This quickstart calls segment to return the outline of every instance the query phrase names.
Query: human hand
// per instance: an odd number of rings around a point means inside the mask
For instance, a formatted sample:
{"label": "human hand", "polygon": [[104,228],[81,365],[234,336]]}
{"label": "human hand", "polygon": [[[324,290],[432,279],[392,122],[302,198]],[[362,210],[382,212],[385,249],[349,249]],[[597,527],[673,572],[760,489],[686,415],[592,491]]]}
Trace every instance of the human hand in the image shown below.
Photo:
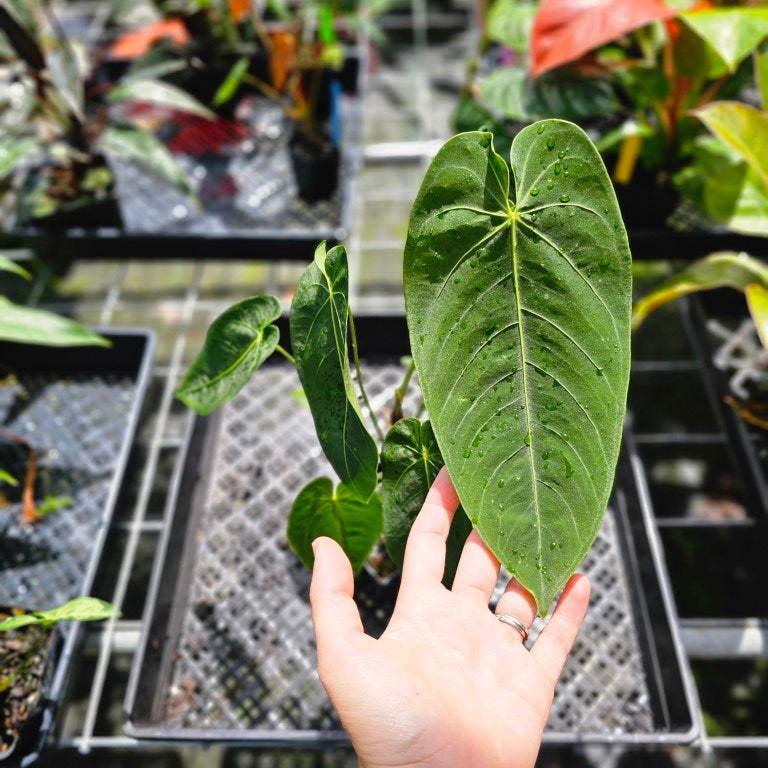
{"label": "human hand", "polygon": [[[526,768],[534,765],[558,678],[585,614],[590,594],[589,580],[581,574],[571,577],[551,618],[530,651],[525,648],[520,632],[496,619],[489,609],[489,600],[499,575],[499,564],[474,530],[466,541],[451,591],[442,586],[446,538],[459,500],[445,468],[436,479],[409,534],[398,599],[390,623],[378,640],[365,635],[353,596],[353,572],[339,544],[326,537],[314,541],[315,561],[310,595],[317,642],[319,675],[351,740],[363,768]],[[529,629],[536,615],[535,601],[514,578],[497,604],[497,612],[515,616]]]}

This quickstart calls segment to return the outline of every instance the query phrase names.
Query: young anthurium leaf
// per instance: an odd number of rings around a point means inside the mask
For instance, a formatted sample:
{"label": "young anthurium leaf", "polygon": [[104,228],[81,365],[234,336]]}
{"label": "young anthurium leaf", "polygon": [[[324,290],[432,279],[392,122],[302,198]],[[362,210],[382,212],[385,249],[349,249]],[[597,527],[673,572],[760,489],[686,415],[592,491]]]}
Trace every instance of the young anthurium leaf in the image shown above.
{"label": "young anthurium leaf", "polygon": [[511,151],[512,187],[507,164],[494,151],[491,133],[464,133],[448,141],[431,163],[411,212],[404,264],[404,288],[411,347],[432,427],[464,508],[488,547],[534,596],[542,612],[585,556],[599,528],[610,495],[621,438],[629,373],[631,297],[631,256],[613,188],[599,155],[581,128],[561,120],[547,120],[527,127],[515,136]]}
{"label": "young anthurium leaf", "polygon": [[717,174],[707,176],[704,182],[702,203],[707,216],[714,222],[720,223],[733,231],[749,234],[768,236],[768,187],[760,176],[745,162],[738,162],[721,168]]}
{"label": "young anthurium leaf", "polygon": [[219,107],[230,101],[236,95],[237,91],[242,83],[244,77],[248,72],[250,61],[248,57],[241,57],[236,61],[219,87],[214,95],[212,102],[214,107]]}
{"label": "young anthurium leaf", "polygon": [[160,80],[142,79],[130,79],[111,89],[108,93],[107,100],[112,103],[125,102],[144,102],[199,116],[211,120],[216,120],[216,115],[188,93],[175,86]]}
{"label": "young anthurium leaf", "polygon": [[13,487],[17,487],[19,485],[19,481],[15,477],[5,470],[0,469],[0,482],[5,483]]}
{"label": "young anthurium leaf", "polygon": [[768,114],[744,103],[728,101],[710,103],[692,113],[704,122],[711,132],[746,161],[759,176],[768,187]]}
{"label": "young anthurium leaf", "polygon": [[363,500],[368,499],[374,491],[377,481],[378,452],[375,442],[365,426],[350,372],[348,353],[348,268],[346,252],[342,246],[336,246],[326,253],[325,242],[316,248],[314,261],[306,269],[299,280],[292,305],[290,322],[291,338],[298,373],[312,413],[319,441],[326,456],[342,481],[356,491]]}
{"label": "young anthurium leaf", "polygon": [[0,297],[0,339],[15,342],[61,347],[72,346],[111,346],[111,342],[89,330],[78,322],[45,310],[14,304],[4,297]]}
{"label": "young anthurium leaf", "polygon": [[210,325],[203,348],[190,366],[174,395],[199,414],[205,415],[227,402],[243,388],[254,372],[275,350],[279,342],[279,329],[273,324],[281,315],[281,306],[278,299],[270,295],[259,295],[243,301],[226,310]]}
{"label": "young anthurium leaf", "polygon": [[758,260],[737,252],[718,252],[697,261],[670,278],[637,302],[634,308],[632,322],[633,328],[638,328],[649,314],[661,306],[683,295],[724,287],[745,291],[750,284],[758,284],[768,288],[768,268]]}
{"label": "young anthurium leaf", "polygon": [[26,626],[41,623],[41,620],[33,614],[19,614],[21,615],[11,616],[1,622],[0,623],[0,631],[7,631],[20,628]]}
{"label": "young anthurium leaf", "polygon": [[677,44],[679,49],[676,53],[675,63],[681,75],[712,78],[735,72],[740,62],[753,52],[760,42],[768,37],[768,8],[719,8],[708,10],[693,10],[679,14],[686,27],[707,47],[699,50],[681,34]]}
{"label": "young anthurium leaf", "polygon": [[113,154],[119,157],[139,164],[176,187],[185,194],[193,194],[187,175],[164,144],[148,131],[137,127],[110,126],[105,129],[100,140],[102,150],[108,154]]}
{"label": "young anthurium leaf", "polygon": [[302,563],[310,570],[314,565],[314,556],[311,545],[318,536],[329,536],[341,545],[351,562],[354,572],[358,573],[382,531],[382,505],[380,496],[374,493],[366,500],[361,499],[357,491],[342,483],[334,489],[332,480],[324,477],[312,481],[301,490],[295,500],[289,514],[287,535],[290,546]]}
{"label": "young anthurium leaf", "polygon": [[747,285],[745,292],[750,313],[754,322],[761,342],[764,348],[768,349],[768,287],[757,283]]}
{"label": "young anthurium leaf", "polygon": [[[402,568],[407,538],[414,520],[422,507],[428,491],[444,462],[429,422],[422,422],[415,418],[407,418],[399,421],[390,429],[381,447],[382,495],[384,522],[384,533],[388,552],[393,561]],[[473,526],[460,506],[454,517],[447,543],[446,567],[443,581],[449,588],[452,583],[460,553]]]}

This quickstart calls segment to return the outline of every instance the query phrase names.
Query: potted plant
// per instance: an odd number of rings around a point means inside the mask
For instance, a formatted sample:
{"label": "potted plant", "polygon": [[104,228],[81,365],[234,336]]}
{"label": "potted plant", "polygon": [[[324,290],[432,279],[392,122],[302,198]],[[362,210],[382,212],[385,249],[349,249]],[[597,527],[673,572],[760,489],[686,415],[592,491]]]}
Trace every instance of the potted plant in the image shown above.
{"label": "potted plant", "polygon": [[[98,94],[86,92],[84,68],[73,44],[68,40],[45,4],[28,6],[26,17],[17,14],[8,0],[0,2],[0,26],[12,50],[0,69],[3,131],[0,179],[16,181],[15,227],[33,226],[54,230],[76,227],[121,227],[120,211],[115,194],[115,177],[108,161],[110,156],[137,163],[191,195],[190,182],[162,143],[127,112],[116,113],[117,105],[147,102],[211,117],[211,113],[191,97],[172,86],[137,72]],[[29,25],[37,9],[53,30],[55,45],[48,49],[43,43],[42,23]]]}
{"label": "potted plant", "polygon": [[[664,226],[682,196],[708,222],[732,227],[735,221],[721,215],[713,217],[713,206],[702,203],[701,188],[716,162],[725,162],[699,118],[717,98],[749,102],[762,98],[765,66],[762,43],[768,35],[768,11],[750,4],[692,3],[685,9],[657,0],[594,4],[588,8],[570,0],[544,0],[540,3],[517,3],[510,0],[496,0],[488,13],[482,52],[490,51],[483,64],[478,60],[470,68],[458,117],[464,126],[489,117],[498,124],[523,122],[534,117],[558,116],[576,120],[590,132],[609,166],[629,228]],[[731,196],[737,195],[738,178],[732,173]],[[755,233],[737,225],[737,231]]]}
{"label": "potted plant", "polygon": [[[371,435],[360,407],[348,358],[359,359],[355,327],[347,302],[347,266],[345,249],[320,246],[298,285],[291,312],[291,353],[279,344],[280,303],[272,296],[257,296],[228,309],[211,327],[206,344],[180,385],[177,396],[203,414],[232,397],[275,350],[295,363],[314,419],[321,447],[342,482],[336,486],[329,478],[314,479],[299,492],[288,520],[289,543],[305,565],[312,566],[311,540],[322,533],[338,539],[358,571],[384,529],[390,554],[398,562],[408,529],[437,470],[445,460],[464,505],[463,532],[474,524],[496,555],[535,596],[542,613],[587,551],[605,509],[620,441],[628,373],[630,261],[623,227],[610,183],[595,149],[580,129],[562,121],[543,121],[517,134],[510,159],[517,175],[511,180],[506,163],[494,150],[491,133],[464,133],[449,141],[432,163],[413,208],[405,257],[405,293],[413,359],[396,402],[417,370],[430,421],[399,419],[386,433],[367,402],[363,377],[356,371],[360,395],[382,445]],[[575,171],[554,190],[540,189],[540,166],[553,167],[561,151]],[[591,340],[582,337],[588,326]]]}

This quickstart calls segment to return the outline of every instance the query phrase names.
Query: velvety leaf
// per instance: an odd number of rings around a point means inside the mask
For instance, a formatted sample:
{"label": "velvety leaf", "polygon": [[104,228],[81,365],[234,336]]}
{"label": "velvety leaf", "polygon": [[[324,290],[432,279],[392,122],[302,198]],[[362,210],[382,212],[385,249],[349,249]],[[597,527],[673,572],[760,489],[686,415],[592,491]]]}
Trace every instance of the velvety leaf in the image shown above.
{"label": "velvety leaf", "polygon": [[316,248],[314,261],[306,269],[299,280],[292,305],[290,321],[291,339],[298,373],[311,409],[319,441],[326,456],[343,483],[347,484],[366,500],[373,492],[377,482],[378,451],[373,439],[365,426],[350,372],[347,341],[349,312],[348,303],[348,268],[346,252],[342,246],[336,246],[326,253],[325,242]]}
{"label": "velvety leaf", "polygon": [[32,138],[26,137],[19,137],[6,136],[0,140],[0,179],[4,178],[14,171],[20,163],[27,158],[39,152],[40,148],[39,142]]}
{"label": "velvety leaf", "polygon": [[755,324],[759,337],[764,348],[768,349],[768,288],[764,285],[754,283],[747,286],[745,290],[746,297],[749,310]]}
{"label": "velvety leaf", "polygon": [[[702,54],[696,54],[692,47],[686,46],[680,55],[676,56],[676,63],[681,74],[691,76],[719,77],[727,72],[734,72],[738,66],[768,35],[768,8],[723,8],[685,12],[680,14],[680,18],[691,31],[707,45],[706,59]],[[708,69],[702,71],[702,60],[708,61]]]}
{"label": "velvety leaf", "polygon": [[495,0],[487,15],[487,24],[486,35],[492,41],[498,43],[514,51],[521,52],[528,52],[533,23],[538,7],[537,3],[522,3],[517,0]]}
{"label": "velvety leaf", "polygon": [[671,18],[676,12],[661,0],[592,0],[586,3],[582,0],[542,0],[534,22],[531,41],[532,73],[536,77],[547,70],[576,60],[586,53],[653,21]]}
{"label": "velvety leaf", "polygon": [[532,81],[525,70],[511,67],[495,69],[481,84],[481,98],[486,105],[510,120],[524,122],[551,117],[576,120],[615,112],[620,106],[610,84],[604,79],[579,77],[564,73],[545,75]]}
{"label": "velvety leaf", "polygon": [[288,541],[293,551],[307,568],[312,569],[314,560],[311,544],[319,536],[328,536],[340,544],[349,558],[355,573],[359,571],[382,532],[382,511],[381,498],[375,493],[365,500],[361,499],[356,490],[340,482],[334,491],[333,482],[328,478],[318,478],[305,486],[299,493],[292,506],[288,520]]}
{"label": "velvety leaf", "polygon": [[132,78],[111,89],[108,93],[108,101],[112,103],[125,102],[144,102],[199,116],[211,120],[216,120],[216,115],[191,95],[177,87],[159,80],[140,79]]}
{"label": "velvety leaf", "polygon": [[744,161],[726,167],[720,170],[718,175],[708,177],[705,182],[703,192],[703,207],[709,219],[725,226],[730,230],[746,234],[768,236],[768,188],[763,181]]}
{"label": "velvety leaf", "polygon": [[33,35],[24,25],[14,11],[5,0],[0,0],[0,30],[6,37],[19,58],[27,64],[32,70],[41,71],[46,68],[46,63],[44,53]]}
{"label": "velvety leaf", "polygon": [[273,324],[281,316],[281,306],[278,299],[270,295],[258,295],[238,303],[221,314],[210,326],[203,348],[191,365],[175,393],[176,397],[198,413],[205,415],[227,402],[238,393],[249,380],[254,372],[274,351],[279,341],[279,329]]}
{"label": "velvety leaf", "polygon": [[412,209],[404,261],[404,288],[411,347],[431,424],[464,508],[490,550],[533,593],[542,612],[585,556],[597,532],[609,498],[621,439],[629,372],[631,296],[631,259],[613,188],[600,157],[583,131],[569,122],[549,120],[524,128],[515,138],[511,149],[512,187],[507,165],[494,151],[490,133],[466,133],[449,140],[432,161]]}
{"label": "velvety leaf", "polygon": [[126,160],[138,163],[187,194],[193,194],[186,174],[167,148],[151,133],[137,127],[108,126],[101,137],[101,148],[108,154],[113,154]]}
{"label": "velvety leaf", "polygon": [[[444,462],[429,422],[422,422],[414,417],[399,420],[390,430],[381,447],[382,495],[384,522],[384,533],[388,552],[393,561],[402,569],[407,538],[414,520],[422,507],[428,491]],[[473,528],[461,506],[454,517],[447,543],[446,567],[443,581],[447,587],[451,585],[464,543]]]}
{"label": "velvety leaf", "polygon": [[695,111],[695,115],[704,122],[711,132],[743,158],[768,186],[768,114],[741,102],[723,101],[709,104]]}
{"label": "velvety leaf", "polygon": [[42,309],[16,305],[5,298],[0,296],[0,339],[10,341],[48,346],[111,346],[110,342],[73,320]]}
{"label": "velvety leaf", "polygon": [[768,268],[759,261],[746,255],[733,252],[718,252],[696,261],[680,272],[671,277],[636,303],[634,308],[632,322],[633,328],[639,327],[648,315],[659,307],[681,296],[701,291],[724,287],[745,291],[748,286],[755,283],[768,288]]}
{"label": "velvety leaf", "polygon": [[0,271],[10,272],[20,276],[25,279],[30,280],[32,276],[28,271],[6,256],[0,253]]}

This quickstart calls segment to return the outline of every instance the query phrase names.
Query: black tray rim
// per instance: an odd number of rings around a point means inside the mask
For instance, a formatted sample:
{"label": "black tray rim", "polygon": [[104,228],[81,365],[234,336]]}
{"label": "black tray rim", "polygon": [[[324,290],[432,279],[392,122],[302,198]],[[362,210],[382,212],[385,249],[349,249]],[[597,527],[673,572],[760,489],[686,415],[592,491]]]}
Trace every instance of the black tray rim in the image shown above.
{"label": "black tray rim", "polygon": [[[124,437],[117,456],[107,498],[103,510],[102,522],[93,541],[92,555],[85,573],[81,588],[82,594],[87,595],[92,588],[124,478],[130,452],[134,442],[147,390],[151,379],[157,342],[157,334],[152,328],[97,326],[90,329],[114,341],[116,347],[123,339],[140,338],[143,346],[138,366],[134,369],[135,391],[129,416],[125,423]],[[57,656],[48,662],[54,664],[53,678],[45,695],[41,720],[33,749],[21,757],[18,764],[22,766],[32,765],[39,759],[50,735],[55,728],[57,715],[66,687],[70,669],[76,653],[81,633],[80,623],[74,621],[59,633],[63,636]],[[68,355],[69,347],[48,348],[51,367],[55,366],[57,357]]]}
{"label": "black tray rim", "polygon": [[[157,549],[142,620],[141,637],[133,660],[124,702],[124,734],[133,739],[170,743],[191,742],[232,746],[257,746],[267,748],[319,748],[350,745],[349,737],[342,730],[194,729],[169,730],[159,726],[135,721],[132,714],[142,681],[142,674],[160,590],[164,580],[166,557],[176,516],[188,513],[187,542],[200,509],[180,510],[176,504],[185,487],[188,495],[201,479],[207,482],[206,462],[199,463],[215,441],[217,414],[201,418],[190,413],[181,454],[175,468],[164,514],[163,534]],[[679,630],[679,621],[663,557],[663,552],[649,504],[650,499],[642,467],[631,432],[631,425],[627,423],[624,433],[624,442],[618,470],[634,485],[642,517],[642,528],[650,552],[656,589],[662,600],[665,627],[671,639],[672,659],[678,674],[688,718],[682,730],[642,734],[599,734],[544,731],[544,744],[691,744],[701,733],[700,711],[694,682]],[[385,349],[367,349],[370,357],[393,354],[393,338],[400,342],[396,348],[402,353],[405,318],[400,315],[356,317],[356,325],[377,328],[390,327],[394,332],[387,336],[376,335]],[[645,599],[637,568],[627,568],[634,588],[633,600],[635,610],[645,611]],[[174,587],[174,612],[182,611],[185,592],[179,586],[183,579],[180,574]],[[617,523],[623,545],[630,536],[617,511]],[[655,646],[650,645],[650,664],[657,665]],[[167,625],[171,634],[172,616],[168,616]],[[361,341],[372,336],[358,333]]]}

